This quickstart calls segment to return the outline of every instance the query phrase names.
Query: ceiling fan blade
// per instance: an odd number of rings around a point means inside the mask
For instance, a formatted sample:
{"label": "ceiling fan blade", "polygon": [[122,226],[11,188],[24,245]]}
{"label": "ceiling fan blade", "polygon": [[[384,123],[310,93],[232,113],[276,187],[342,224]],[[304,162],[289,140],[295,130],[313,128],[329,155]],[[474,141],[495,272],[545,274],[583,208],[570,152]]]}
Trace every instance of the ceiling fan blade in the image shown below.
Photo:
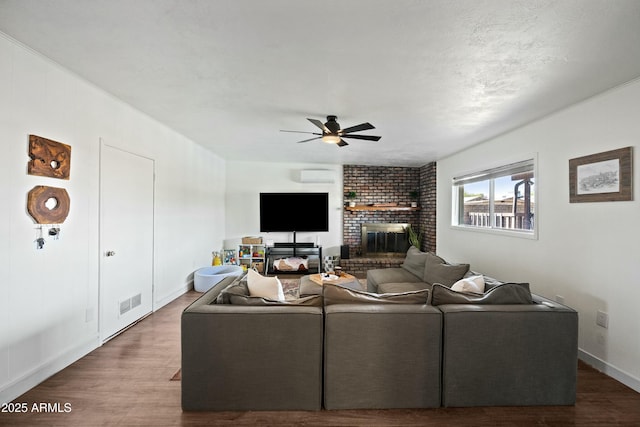
{"label": "ceiling fan blade", "polygon": [[336,145],[340,147],[345,147],[343,146],[349,145],[347,142],[341,139]]}
{"label": "ceiling fan blade", "polygon": [[321,137],[319,136],[317,137],[316,137],[300,141],[296,142],[299,143],[303,143],[308,142],[314,140],[321,139]]}
{"label": "ceiling fan blade", "polygon": [[379,136],[365,135],[352,135],[348,134],[350,135],[341,135],[342,138],[349,138],[365,140],[373,141],[377,141],[381,139],[381,137]]}
{"label": "ceiling fan blade", "polygon": [[375,129],[375,127],[369,123],[368,122],[357,125],[349,127],[341,130],[339,132],[340,134],[344,134],[348,133],[361,131],[366,130]]}
{"label": "ceiling fan blade", "polygon": [[280,130],[280,132],[297,133],[303,133],[317,135],[322,135],[322,134],[314,132],[301,131],[285,130]]}
{"label": "ceiling fan blade", "polygon": [[306,119],[309,121],[319,128],[325,133],[331,133],[320,120],[308,118]]}

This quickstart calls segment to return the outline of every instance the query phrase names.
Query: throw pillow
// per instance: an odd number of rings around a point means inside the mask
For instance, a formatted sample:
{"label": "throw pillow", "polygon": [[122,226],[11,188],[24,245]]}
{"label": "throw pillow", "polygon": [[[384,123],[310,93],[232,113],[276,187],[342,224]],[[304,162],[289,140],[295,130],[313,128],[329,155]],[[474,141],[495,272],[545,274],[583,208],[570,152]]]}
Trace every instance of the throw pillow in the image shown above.
{"label": "throw pillow", "polygon": [[223,290],[221,292],[216,299],[216,304],[230,304],[230,295],[242,295],[249,296],[249,292],[246,280],[242,280],[240,281],[235,281],[228,286]]}
{"label": "throw pillow", "polygon": [[451,286],[451,290],[461,292],[484,293],[485,289],[485,285],[484,278],[481,274],[477,276],[473,276],[466,278],[461,279],[455,283]]}
{"label": "throw pillow", "polygon": [[429,295],[429,291],[425,289],[416,291],[397,293],[391,293],[379,294],[362,291],[341,286],[338,284],[331,284],[327,283],[323,285],[323,293],[325,305],[338,304],[370,303],[381,304],[426,304]]}
{"label": "throw pillow", "polygon": [[427,253],[423,280],[430,284],[439,283],[451,287],[454,283],[463,278],[469,269],[469,264],[456,264],[454,265],[446,263],[446,261],[433,253]]}
{"label": "throw pillow", "polygon": [[433,285],[429,300],[429,304],[434,306],[448,304],[476,304],[480,305],[493,304],[532,304],[533,302],[528,283],[505,283],[494,287],[483,294],[479,293],[467,293],[455,291],[444,285],[438,284]]}
{"label": "throw pillow", "polygon": [[420,278],[424,275],[425,264],[427,256],[427,253],[420,251],[417,247],[411,246],[408,250],[404,261],[401,267]]}
{"label": "throw pillow", "polygon": [[464,278],[469,278],[473,276],[475,276],[482,275],[484,280],[485,288],[484,290],[485,292],[494,287],[501,284],[505,283],[507,283],[491,277],[472,270],[470,270],[465,274]]}
{"label": "throw pillow", "polygon": [[261,275],[255,271],[250,269],[247,275],[247,283],[249,291],[249,296],[267,298],[267,299],[284,301],[285,299],[281,282],[279,281],[277,277],[266,277]]}

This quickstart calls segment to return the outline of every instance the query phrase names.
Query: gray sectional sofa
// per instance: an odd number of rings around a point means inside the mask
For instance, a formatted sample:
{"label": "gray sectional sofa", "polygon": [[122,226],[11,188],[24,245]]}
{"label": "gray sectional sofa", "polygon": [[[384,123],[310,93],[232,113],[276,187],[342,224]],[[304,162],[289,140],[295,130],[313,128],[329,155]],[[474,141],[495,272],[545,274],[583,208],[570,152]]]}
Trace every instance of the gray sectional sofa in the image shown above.
{"label": "gray sectional sofa", "polygon": [[[321,295],[311,295],[292,302],[276,302],[248,296],[240,278],[226,278],[183,311],[182,318],[182,405],[184,410],[299,410],[381,408],[430,408],[444,406],[570,405],[575,403],[577,356],[577,313],[571,309],[530,293],[527,284],[504,283],[485,277],[488,291],[481,295],[452,291],[449,282],[459,275],[469,277],[468,266],[452,266],[412,247],[402,268],[369,271],[367,285],[370,292],[325,283]],[[438,282],[426,282],[425,278],[439,277]],[[423,269],[432,268],[432,272],[419,271],[421,261]]]}

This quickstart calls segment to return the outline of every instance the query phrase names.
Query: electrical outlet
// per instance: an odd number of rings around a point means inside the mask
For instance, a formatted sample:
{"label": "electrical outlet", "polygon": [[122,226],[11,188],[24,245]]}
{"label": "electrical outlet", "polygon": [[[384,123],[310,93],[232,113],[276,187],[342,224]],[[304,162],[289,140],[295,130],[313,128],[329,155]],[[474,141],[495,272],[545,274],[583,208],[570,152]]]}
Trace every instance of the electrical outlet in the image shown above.
{"label": "electrical outlet", "polygon": [[598,310],[597,312],[596,319],[596,324],[604,328],[608,328],[608,314],[602,311]]}
{"label": "electrical outlet", "polygon": [[565,300],[563,296],[559,295],[556,295],[555,298],[556,302],[560,304],[564,304]]}
{"label": "electrical outlet", "polygon": [[87,323],[92,321],[94,317],[93,308],[87,308],[85,312],[85,322],[87,322]]}

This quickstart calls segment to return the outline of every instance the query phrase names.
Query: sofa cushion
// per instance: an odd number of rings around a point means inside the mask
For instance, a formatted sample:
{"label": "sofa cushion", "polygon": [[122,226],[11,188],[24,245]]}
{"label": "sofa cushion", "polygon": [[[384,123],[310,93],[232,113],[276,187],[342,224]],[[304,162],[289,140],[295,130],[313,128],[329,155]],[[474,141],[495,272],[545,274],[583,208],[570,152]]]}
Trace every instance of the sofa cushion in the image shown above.
{"label": "sofa cushion", "polygon": [[434,284],[429,297],[429,304],[434,306],[448,304],[532,304],[533,302],[528,283],[505,283],[494,287],[484,293],[468,293],[455,291],[446,286],[439,284]]}
{"label": "sofa cushion", "polygon": [[400,267],[388,267],[390,268],[373,269],[367,271],[367,290],[370,292],[379,292],[378,288],[381,284],[388,283],[403,283],[410,282],[423,283],[422,276],[419,277]]}
{"label": "sofa cushion", "polygon": [[474,276],[463,278],[458,281],[451,286],[451,289],[455,291],[462,292],[484,293],[485,289],[485,284],[483,275],[478,275]]}
{"label": "sofa cushion", "polygon": [[387,293],[381,294],[368,292],[352,289],[335,284],[328,283],[323,285],[323,293],[325,305],[338,304],[370,303],[381,304],[426,304],[429,293],[427,289],[422,290],[396,293]]}
{"label": "sofa cushion", "polygon": [[255,271],[250,269],[247,274],[247,283],[250,296],[266,298],[272,300],[284,301],[285,298],[281,282],[279,281],[277,277],[266,277],[261,275]]}
{"label": "sofa cushion", "polygon": [[401,267],[418,277],[423,277],[424,273],[426,259],[427,257],[427,253],[420,251],[417,247],[411,246],[408,250],[404,261]]}
{"label": "sofa cushion", "polygon": [[230,304],[237,305],[262,306],[285,306],[289,305],[323,307],[323,299],[321,295],[313,295],[296,299],[288,300],[274,300],[266,298],[235,294],[231,293],[229,297]]}
{"label": "sofa cushion", "polygon": [[431,284],[438,283],[451,287],[454,283],[463,278],[469,269],[469,264],[449,264],[442,258],[432,253],[427,253],[424,274],[424,281]]}
{"label": "sofa cushion", "polygon": [[424,282],[404,282],[398,283],[394,282],[392,283],[383,283],[378,286],[378,293],[398,293],[415,291],[427,289],[428,291],[432,286]]}

